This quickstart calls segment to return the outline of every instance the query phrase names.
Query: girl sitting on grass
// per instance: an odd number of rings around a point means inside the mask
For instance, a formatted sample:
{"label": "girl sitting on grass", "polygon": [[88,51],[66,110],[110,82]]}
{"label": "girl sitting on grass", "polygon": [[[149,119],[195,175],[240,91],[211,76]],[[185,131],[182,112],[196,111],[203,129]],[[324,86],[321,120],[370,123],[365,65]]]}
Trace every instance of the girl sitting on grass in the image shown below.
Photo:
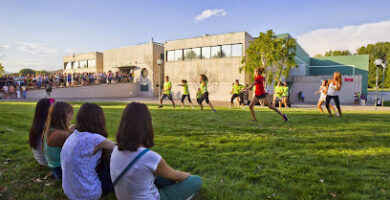
{"label": "girl sitting on grass", "polygon": [[92,103],[84,103],[80,108],[77,115],[75,131],[69,136],[63,146],[61,153],[61,163],[63,176],[62,183],[63,189],[66,195],[70,199],[99,199],[101,196],[113,191],[113,188],[110,175],[109,162],[110,156],[115,144],[107,138],[106,123],[104,114],[101,107]]}
{"label": "girl sitting on grass", "polygon": [[44,152],[42,150],[42,135],[44,128],[45,123],[47,119],[48,114],[51,104],[55,101],[54,99],[50,99],[44,98],[45,99],[40,99],[37,103],[35,110],[33,121],[30,129],[29,136],[29,140],[30,148],[32,149],[34,157],[39,164],[42,165],[47,166],[47,163]]}
{"label": "girl sitting on grass", "polygon": [[48,116],[46,122],[42,139],[43,143],[43,147],[46,159],[54,177],[57,179],[62,179],[62,173],[60,157],[61,150],[63,145],[70,134],[70,130],[69,126],[71,121],[73,117],[73,109],[71,105],[65,102],[55,102],[50,108]]}
{"label": "girl sitting on grass", "polygon": [[249,106],[251,113],[252,117],[252,121],[257,121],[254,110],[254,106],[258,103],[260,99],[263,99],[265,105],[279,114],[283,119],[286,123],[288,120],[288,118],[286,114],[282,114],[275,106],[271,104],[270,100],[268,99],[268,95],[265,91],[264,86],[264,79],[262,75],[264,68],[257,68],[255,71],[255,79],[253,83],[243,90],[245,90],[251,88],[253,88],[253,86],[256,86],[255,95],[252,100]]}
{"label": "girl sitting on grass", "polygon": [[134,199],[165,200],[169,199],[174,200],[184,200],[193,196],[201,188],[201,178],[198,176],[193,176],[186,172],[172,169],[160,155],[153,151],[147,148],[154,147],[154,135],[151,116],[146,104],[136,103],[130,103],[125,109],[116,135],[117,145],[114,149],[111,156],[111,176],[114,186],[117,199],[121,200]]}

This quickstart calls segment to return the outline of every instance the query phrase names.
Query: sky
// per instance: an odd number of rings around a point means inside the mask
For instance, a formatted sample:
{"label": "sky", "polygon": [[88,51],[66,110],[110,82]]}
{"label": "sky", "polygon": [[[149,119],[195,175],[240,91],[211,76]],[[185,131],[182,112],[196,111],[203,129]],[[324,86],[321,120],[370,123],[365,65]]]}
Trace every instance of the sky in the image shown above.
{"label": "sky", "polygon": [[94,51],[102,51],[106,49],[122,47],[148,42],[152,36],[156,42],[199,36],[205,34],[215,34],[239,31],[246,31],[254,37],[271,28],[277,33],[290,33],[311,56],[331,50],[338,49],[347,49],[353,52],[360,46],[381,41],[390,41],[390,0],[328,0],[324,1],[316,0],[275,0],[271,1],[255,0],[251,1],[243,0],[200,0],[194,1],[160,0],[34,0],[0,0],[0,61],[8,72],[16,72],[23,68],[30,68],[38,70],[54,70],[62,68],[62,57],[74,53]]}

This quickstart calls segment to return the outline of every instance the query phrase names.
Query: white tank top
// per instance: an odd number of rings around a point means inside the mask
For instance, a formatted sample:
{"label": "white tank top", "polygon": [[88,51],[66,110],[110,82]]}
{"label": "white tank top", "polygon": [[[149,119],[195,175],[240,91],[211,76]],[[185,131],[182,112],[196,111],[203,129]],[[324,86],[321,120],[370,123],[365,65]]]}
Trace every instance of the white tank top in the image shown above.
{"label": "white tank top", "polygon": [[333,84],[333,81],[329,86],[327,94],[329,96],[337,96],[339,95],[339,91],[337,89],[336,85]]}

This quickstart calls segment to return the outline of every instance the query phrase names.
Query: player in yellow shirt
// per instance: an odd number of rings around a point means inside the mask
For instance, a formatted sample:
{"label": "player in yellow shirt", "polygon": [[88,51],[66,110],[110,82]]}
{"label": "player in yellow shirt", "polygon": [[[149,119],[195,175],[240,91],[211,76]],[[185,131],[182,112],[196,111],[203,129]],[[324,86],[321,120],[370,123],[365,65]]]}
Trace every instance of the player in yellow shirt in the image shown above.
{"label": "player in yellow shirt", "polygon": [[277,85],[277,86],[274,87],[274,94],[273,103],[274,107],[276,105],[276,101],[278,101],[279,107],[279,111],[281,108],[282,103],[283,95],[282,97],[283,93],[283,89],[281,81],[279,81]]}
{"label": "player in yellow shirt", "polygon": [[162,108],[163,106],[163,101],[167,96],[168,98],[172,103],[174,109],[175,108],[175,104],[173,100],[172,95],[171,88],[172,90],[172,84],[169,80],[169,78],[167,75],[165,78],[165,81],[163,89],[163,93],[161,97],[160,98],[160,104],[158,108]]}
{"label": "player in yellow shirt", "polygon": [[193,106],[190,95],[189,91],[189,87],[187,81],[188,80],[182,80],[181,84],[177,85],[180,86],[184,87],[183,88],[183,93],[181,99],[182,107],[184,107],[184,101],[187,96],[187,98],[188,100],[191,105],[192,108]]}
{"label": "player in yellow shirt", "polygon": [[283,87],[282,101],[286,109],[288,107],[287,104],[288,103],[289,89],[287,82],[284,82],[283,85],[282,89]]}
{"label": "player in yellow shirt", "polygon": [[243,85],[239,84],[239,80],[235,80],[235,84],[234,82],[231,93],[232,95],[231,99],[231,103],[230,107],[231,109],[234,105],[233,101],[238,97],[239,97],[239,102],[238,100],[239,106],[240,104],[243,108],[244,106],[244,98],[242,90],[242,89],[246,88]]}

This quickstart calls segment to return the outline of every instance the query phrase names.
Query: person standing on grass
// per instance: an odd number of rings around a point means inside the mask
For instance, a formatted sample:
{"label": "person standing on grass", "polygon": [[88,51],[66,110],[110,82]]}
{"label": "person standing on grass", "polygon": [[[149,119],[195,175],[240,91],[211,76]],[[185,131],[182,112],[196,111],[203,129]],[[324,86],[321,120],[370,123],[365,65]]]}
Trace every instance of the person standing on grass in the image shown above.
{"label": "person standing on grass", "polygon": [[115,193],[118,200],[137,199],[160,200],[182,200],[191,199],[201,187],[202,181],[200,177],[195,175],[190,175],[190,173],[172,169],[162,157],[160,154],[148,149],[154,146],[154,134],[150,112],[145,104],[133,102],[126,106],[121,119],[116,136],[117,144],[112,152],[110,164],[111,178],[115,189]]}
{"label": "person standing on grass", "polygon": [[[324,112],[322,108],[322,104],[327,101],[326,100],[327,92],[326,94],[327,86],[328,81],[326,80],[322,80],[322,84],[317,92],[314,93],[315,95],[320,94],[320,97],[317,104],[317,107],[321,113],[322,115]],[[330,104],[330,108],[335,112],[335,109],[332,104]]]}
{"label": "person standing on grass", "polygon": [[31,127],[30,126],[29,137],[29,142],[30,148],[31,148],[35,159],[40,165],[47,166],[47,162],[45,156],[45,155],[42,149],[42,135],[44,128],[45,124],[51,104],[55,102],[55,100],[54,99],[50,99],[44,98],[45,99],[40,99],[37,103]]}
{"label": "person standing on grass", "polygon": [[27,87],[24,85],[21,86],[22,95],[23,99],[26,99],[27,95],[26,96],[27,91]]}
{"label": "person standing on grass", "polygon": [[246,88],[245,89],[253,88],[253,86],[256,86],[255,95],[252,100],[249,106],[250,111],[252,116],[252,121],[257,121],[254,110],[254,106],[258,103],[260,99],[263,99],[265,105],[269,107],[269,108],[273,110],[281,116],[286,123],[288,120],[288,118],[286,114],[282,114],[275,106],[271,104],[270,100],[268,99],[268,95],[265,91],[264,86],[264,79],[262,75],[264,68],[257,68],[255,71],[255,79],[253,83]]}
{"label": "person standing on grass", "polygon": [[231,109],[234,105],[234,101],[237,97],[239,98],[238,102],[239,106],[245,107],[244,106],[244,96],[242,90],[242,89],[246,87],[240,84],[238,78],[233,85],[231,93],[232,94],[231,98],[231,102],[230,107]]}
{"label": "person standing on grass", "polygon": [[200,82],[201,96],[198,101],[199,107],[200,105],[201,110],[203,110],[203,106],[202,102],[205,101],[209,105],[212,110],[212,112],[216,112],[216,111],[213,107],[212,103],[209,100],[209,94],[207,86],[208,82],[208,79],[206,75],[205,74],[201,74],[200,77]]}
{"label": "person standing on grass", "polygon": [[100,199],[101,195],[106,195],[114,190],[111,180],[110,173],[110,159],[111,153],[115,145],[111,140],[107,139],[108,135],[106,128],[106,123],[103,109],[98,105],[91,103],[84,103],[80,108],[77,115],[75,131],[66,139],[61,151],[61,163],[63,176],[62,177],[62,185],[64,192],[69,199]]}
{"label": "person standing on grass", "polygon": [[171,90],[172,88],[172,84],[169,80],[169,78],[167,75],[165,78],[165,82],[163,88],[163,94],[160,98],[160,104],[158,108],[162,108],[163,106],[163,101],[167,96],[168,98],[172,103],[174,109],[175,108],[175,104],[173,99]]}
{"label": "person standing on grass", "polygon": [[274,107],[276,104],[277,101],[278,103],[279,109],[280,111],[283,99],[283,87],[281,81],[278,81],[277,87],[276,85],[274,88],[274,92],[273,103]]}
{"label": "person standing on grass", "polygon": [[338,111],[338,113],[336,113],[337,116],[342,117],[342,114],[339,99],[339,93],[342,86],[341,77],[341,76],[340,72],[336,71],[333,75],[333,79],[328,81],[327,85],[326,108],[327,108],[329,115],[329,117],[332,117],[332,113],[330,107],[330,101],[333,99],[336,105],[336,107]]}
{"label": "person standing on grass", "polygon": [[71,121],[73,117],[73,109],[71,105],[65,102],[55,102],[50,108],[47,120],[46,121],[42,139],[43,143],[43,148],[48,165],[52,172],[53,176],[57,179],[62,179],[62,172],[60,156],[61,150],[66,140],[71,132],[73,132],[69,127]]}
{"label": "person standing on grass", "polygon": [[188,100],[191,105],[192,109],[193,107],[193,106],[189,92],[189,88],[188,85],[187,80],[182,80],[181,84],[177,85],[180,86],[184,87],[183,88],[183,93],[181,99],[182,107],[184,107],[184,101],[187,96],[187,98]]}
{"label": "person standing on grass", "polygon": [[287,107],[288,109],[288,104],[287,106],[288,102],[289,92],[289,88],[287,82],[284,82],[283,85],[282,89],[283,87],[282,101],[286,109]]}

